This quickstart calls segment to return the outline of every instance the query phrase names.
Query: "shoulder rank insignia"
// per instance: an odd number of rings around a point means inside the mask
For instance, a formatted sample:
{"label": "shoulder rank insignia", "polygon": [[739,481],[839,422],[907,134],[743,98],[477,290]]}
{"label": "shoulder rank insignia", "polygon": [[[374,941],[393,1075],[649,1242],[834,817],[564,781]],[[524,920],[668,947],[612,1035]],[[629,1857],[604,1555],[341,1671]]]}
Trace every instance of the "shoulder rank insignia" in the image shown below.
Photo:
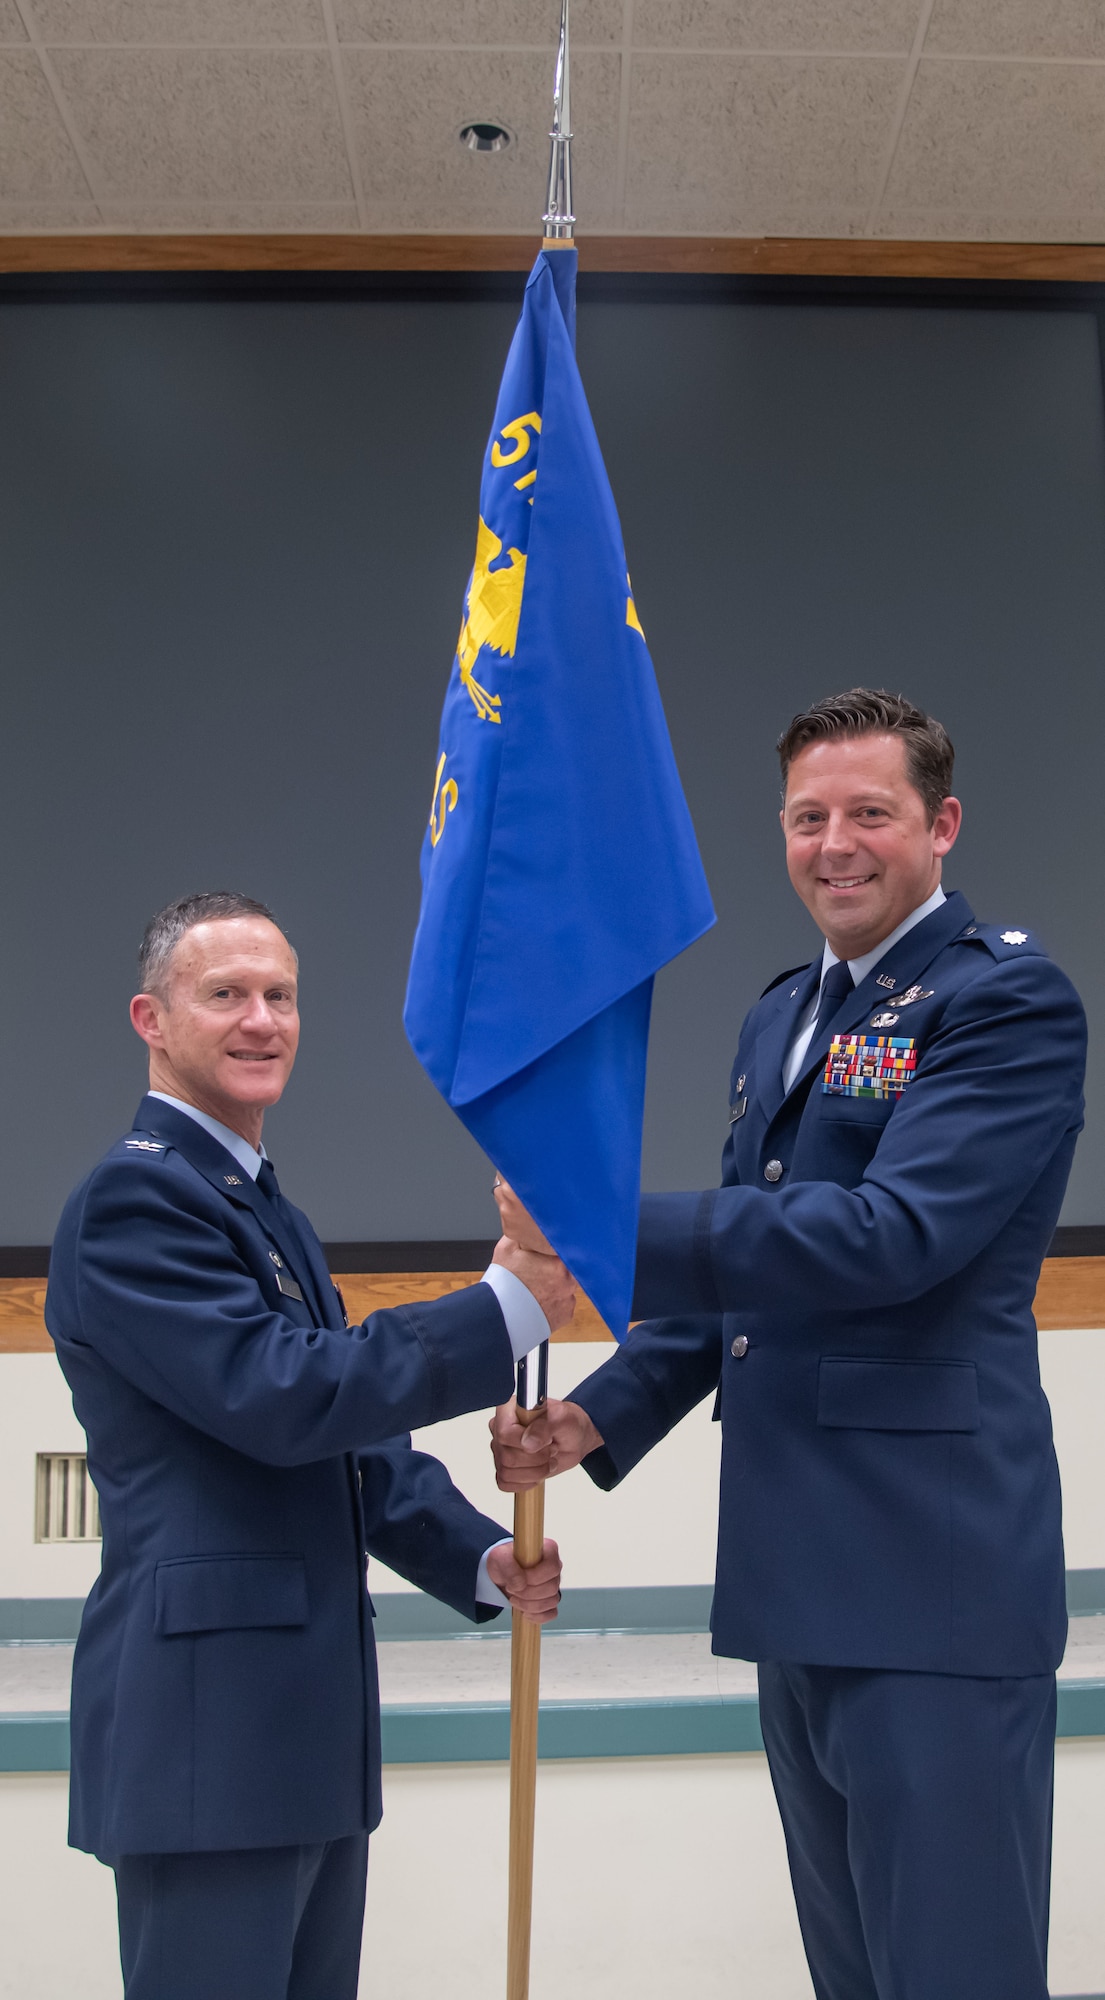
{"label": "shoulder rank insignia", "polygon": [[1028,934],[1021,930],[1006,930],[1001,933],[1001,942],[1012,945],[1022,945],[1028,942]]}
{"label": "shoulder rank insignia", "polygon": [[162,1143],[144,1139],[125,1139],[124,1144],[127,1148],[157,1153],[163,1150]]}
{"label": "shoulder rank insignia", "polygon": [[859,1097],[882,1101],[899,1097],[914,1074],[917,1058],[914,1039],[860,1034],[834,1037],[829,1050],[822,1082],[822,1092],[829,1095]]}

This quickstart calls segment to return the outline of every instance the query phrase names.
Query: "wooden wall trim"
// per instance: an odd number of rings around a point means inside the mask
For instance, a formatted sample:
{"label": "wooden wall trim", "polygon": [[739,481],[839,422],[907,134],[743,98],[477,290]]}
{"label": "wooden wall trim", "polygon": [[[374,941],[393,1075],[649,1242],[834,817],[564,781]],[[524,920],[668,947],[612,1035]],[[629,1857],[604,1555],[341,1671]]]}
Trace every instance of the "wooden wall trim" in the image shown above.
{"label": "wooden wall trim", "polygon": [[[1088,1328],[1105,1330],[1105,1256],[1046,1259],[1035,1301],[1036,1321],[1042,1330]],[[360,1320],[379,1308],[439,1297],[478,1281],[480,1272],[414,1272],[379,1274],[337,1274],[351,1320]],[[47,1282],[43,1279],[0,1279],[0,1354],[52,1352],[52,1344],[42,1317]],[[556,1342],[606,1342],[612,1338],[590,1303],[582,1301],[571,1326],[553,1337]]]}
{"label": "wooden wall trim", "polygon": [[43,1318],[46,1283],[44,1279],[2,1279],[0,1283],[0,1353],[52,1352],[52,1342],[46,1330]]}
{"label": "wooden wall trim", "polygon": [[1043,1264],[1035,1302],[1036,1323],[1043,1330],[1092,1328],[1105,1328],[1105,1256],[1090,1257],[1048,1258]]}
{"label": "wooden wall trim", "polygon": [[[356,234],[219,233],[0,235],[0,272],[12,274],[231,272],[523,272],[531,266],[538,244],[538,235]],[[1105,245],[975,242],[590,235],[579,239],[580,267],[584,272],[1013,281],[1105,283]]]}
{"label": "wooden wall trim", "polygon": [[[379,1308],[436,1298],[478,1282],[482,1272],[477,1271],[337,1274],[351,1321],[358,1321]],[[0,1353],[52,1353],[53,1344],[44,1324],[45,1278],[0,1279]],[[590,1303],[581,1302],[571,1327],[553,1337],[558,1341],[606,1341],[612,1338]]]}

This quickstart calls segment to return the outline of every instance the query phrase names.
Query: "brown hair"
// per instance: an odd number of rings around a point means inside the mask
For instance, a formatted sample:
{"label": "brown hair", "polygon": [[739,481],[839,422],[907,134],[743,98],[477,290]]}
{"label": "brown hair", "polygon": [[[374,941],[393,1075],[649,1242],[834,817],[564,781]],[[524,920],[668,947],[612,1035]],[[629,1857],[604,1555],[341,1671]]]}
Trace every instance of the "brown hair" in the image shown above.
{"label": "brown hair", "polygon": [[954,748],[942,724],[902,696],[879,690],[856,688],[824,698],[793,718],[777,744],[785,795],[790,764],[797,754],[812,743],[838,736],[856,737],[876,733],[899,734],[904,740],[906,767],[910,781],[921,797],[931,822],[952,789]]}

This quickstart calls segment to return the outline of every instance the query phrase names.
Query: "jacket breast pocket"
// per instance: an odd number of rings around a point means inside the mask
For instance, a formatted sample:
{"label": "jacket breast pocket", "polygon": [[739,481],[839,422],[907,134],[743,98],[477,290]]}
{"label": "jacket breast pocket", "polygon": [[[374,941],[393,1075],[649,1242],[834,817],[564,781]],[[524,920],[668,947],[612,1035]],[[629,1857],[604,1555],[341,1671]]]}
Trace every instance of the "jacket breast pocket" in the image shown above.
{"label": "jacket breast pocket", "polygon": [[168,1559],[157,1564],[155,1572],[155,1632],[164,1636],[219,1630],[305,1626],[308,1619],[308,1602],[304,1558],[294,1554],[258,1554]]}
{"label": "jacket breast pocket", "polygon": [[823,1357],[819,1365],[817,1422],[828,1428],[900,1431],[976,1432],[980,1424],[977,1368],[970,1361]]}

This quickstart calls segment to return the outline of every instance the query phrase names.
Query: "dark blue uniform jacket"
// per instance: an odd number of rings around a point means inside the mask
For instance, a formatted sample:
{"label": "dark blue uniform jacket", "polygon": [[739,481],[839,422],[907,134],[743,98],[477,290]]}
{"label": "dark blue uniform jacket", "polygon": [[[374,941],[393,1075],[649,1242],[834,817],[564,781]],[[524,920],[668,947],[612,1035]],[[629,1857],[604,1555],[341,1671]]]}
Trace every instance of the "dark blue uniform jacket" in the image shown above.
{"label": "dark blue uniform jacket", "polygon": [[[651,1316],[575,1394],[606,1440],[586,1465],[599,1484],[611,1486],[704,1395],[719,1388],[723,1449],[713,1635],[716,1652],[753,1659],[985,1675],[1049,1673],[1061,1659],[1066,1631],[1059,1481],[1031,1311],[1038,1273],[1056,1223],[1081,1122],[1086,1025],[1076,991],[1030,936],[977,923],[958,892],[893,946],[810,1045],[800,1078],[784,1093],[782,1063],[819,979],[821,959],[772,987],[744,1020],[732,1079],[731,1124],[721,1189],[643,1199],[635,1313]],[[917,1067],[898,1095],[867,1098],[824,1087],[831,1039],[857,1032],[910,1040]]]}
{"label": "dark blue uniform jacket", "polygon": [[[109,1861],[120,1854],[319,1843],[375,1826],[380,1816],[379,1711],[365,1549],[472,1619],[495,1615],[474,1598],[478,1559],[505,1531],[466,1502],[436,1460],[411,1450],[408,1430],[508,1399],[513,1385],[511,1349],[495,1294],[483,1284],[431,1303],[380,1311],[348,1329],[319,1244],[305,1216],[293,1210],[294,1232],[223,1147],[183,1112],[147,1097],[133,1127],[69,1198],[53,1248],[45,1315],[84,1430],[103,1519],[103,1571],[88,1600],[75,1656],[72,1703],[71,1842]],[[280,1275],[303,1291],[302,1303],[278,1289]]]}

